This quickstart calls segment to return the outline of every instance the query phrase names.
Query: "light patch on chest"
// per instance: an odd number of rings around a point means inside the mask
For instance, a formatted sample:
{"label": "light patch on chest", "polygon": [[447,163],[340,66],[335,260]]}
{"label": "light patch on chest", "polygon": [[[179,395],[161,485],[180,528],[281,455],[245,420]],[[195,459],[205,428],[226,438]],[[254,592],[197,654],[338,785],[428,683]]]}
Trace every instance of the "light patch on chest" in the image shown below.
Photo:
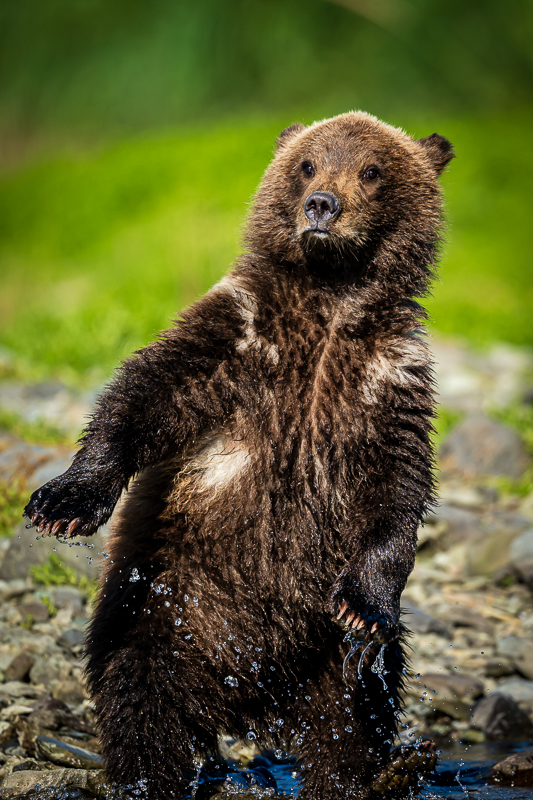
{"label": "light patch on chest", "polygon": [[251,457],[250,451],[243,441],[237,441],[224,432],[211,434],[202,441],[199,446],[185,461],[176,478],[174,497],[183,511],[194,498],[205,494],[211,497],[217,496],[239,481],[242,476],[246,473]]}
{"label": "light patch on chest", "polygon": [[419,387],[424,383],[419,369],[431,367],[431,358],[425,342],[415,334],[402,337],[395,337],[385,342],[374,354],[366,369],[366,378],[362,388],[365,399],[374,403],[379,397],[384,387],[388,383],[394,386],[410,387]]}

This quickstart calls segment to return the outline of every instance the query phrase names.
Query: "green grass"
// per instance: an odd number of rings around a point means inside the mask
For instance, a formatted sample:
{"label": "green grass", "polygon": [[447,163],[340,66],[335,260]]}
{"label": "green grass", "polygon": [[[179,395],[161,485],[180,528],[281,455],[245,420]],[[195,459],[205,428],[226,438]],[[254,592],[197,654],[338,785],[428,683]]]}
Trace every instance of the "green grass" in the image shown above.
{"label": "green grass", "polygon": [[11,536],[15,528],[22,520],[22,510],[26,504],[28,499],[28,490],[24,481],[0,481],[0,537]]}
{"label": "green grass", "polygon": [[24,419],[15,413],[2,408],[0,408],[0,430],[9,432],[18,438],[33,444],[72,445],[72,436],[59,430],[52,425],[42,420],[30,422]]}
{"label": "green grass", "polygon": [[[14,354],[5,377],[40,378],[55,375],[73,383],[93,384],[105,378],[120,359],[155,337],[179,311],[216,282],[239,252],[239,232],[250,198],[268,162],[277,132],[293,118],[262,123],[242,122],[200,131],[177,131],[125,139],[94,152],[58,154],[0,176],[0,343]],[[529,143],[533,112],[515,113],[514,117],[491,118],[391,119],[416,135],[425,135],[437,129],[454,141],[458,157],[443,180],[451,228],[442,261],[441,278],[427,302],[436,332],[461,336],[478,345],[500,340],[533,346],[530,310],[533,306],[530,257],[533,247],[529,214],[533,156]]]}
{"label": "green grass", "polygon": [[98,582],[83,575],[78,575],[75,570],[61,563],[59,557],[52,553],[44,563],[30,567],[30,574],[34,582],[47,586],[69,585],[78,588],[85,593],[91,601],[95,598],[98,588]]}

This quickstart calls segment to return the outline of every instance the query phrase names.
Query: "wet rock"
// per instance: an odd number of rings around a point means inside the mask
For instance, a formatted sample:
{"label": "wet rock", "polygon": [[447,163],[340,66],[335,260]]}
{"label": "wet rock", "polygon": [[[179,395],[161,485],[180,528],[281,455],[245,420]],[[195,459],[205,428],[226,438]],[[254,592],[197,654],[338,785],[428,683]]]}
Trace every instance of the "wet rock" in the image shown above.
{"label": "wet rock", "polygon": [[100,756],[88,750],[65,743],[60,740],[44,736],[38,736],[35,741],[35,747],[37,755],[42,759],[51,761],[62,766],[68,766],[76,768],[89,769],[103,769],[103,761]]}
{"label": "wet rock", "polygon": [[511,544],[509,556],[509,562],[521,579],[529,588],[533,590],[533,527],[515,539]]}
{"label": "wet rock", "polygon": [[504,694],[497,692],[479,700],[474,708],[472,719],[472,726],[481,730],[491,739],[521,739],[530,737],[533,733],[533,723],[529,717],[517,704],[512,698]]}
{"label": "wet rock", "polygon": [[17,772],[7,776],[2,787],[2,797],[8,800],[19,795],[23,796],[40,790],[51,789],[58,787],[72,787],[93,791],[93,787],[102,786],[102,779],[96,772],[79,769],[62,768],[60,769],[35,771],[31,770]]}
{"label": "wet rock", "polygon": [[533,787],[533,749],[516,753],[499,762],[491,768],[489,775],[489,781],[494,784],[518,787]]}
{"label": "wet rock", "polygon": [[57,555],[63,564],[74,569],[78,574],[87,576],[96,580],[99,576],[101,563],[101,552],[106,549],[104,535],[101,530],[92,536],[90,541],[73,539],[66,541],[60,541],[53,537],[42,538],[34,529],[27,529],[24,522],[14,534],[0,570],[0,578],[9,581],[15,578],[24,578],[28,575],[30,567],[47,561],[50,555]]}
{"label": "wet rock", "polygon": [[41,770],[42,766],[38,762],[31,760],[25,760],[13,766],[12,773],[21,771],[32,770]]}
{"label": "wet rock", "polygon": [[440,635],[445,636],[449,634],[450,626],[438,619],[436,619],[425,612],[413,603],[407,598],[402,598],[401,604],[402,610],[402,620],[408,628],[416,633],[422,634],[434,632]]}
{"label": "wet rock", "polygon": [[520,436],[513,430],[480,414],[469,415],[469,416],[452,431],[442,444],[439,452],[441,468],[444,473],[463,475],[467,477],[497,476],[502,475],[517,479],[522,475],[529,463],[529,457]]}
{"label": "wet rock", "polygon": [[35,658],[27,652],[21,652],[10,662],[5,671],[5,679],[7,682],[14,681],[24,681],[28,676],[29,672],[35,661]]}

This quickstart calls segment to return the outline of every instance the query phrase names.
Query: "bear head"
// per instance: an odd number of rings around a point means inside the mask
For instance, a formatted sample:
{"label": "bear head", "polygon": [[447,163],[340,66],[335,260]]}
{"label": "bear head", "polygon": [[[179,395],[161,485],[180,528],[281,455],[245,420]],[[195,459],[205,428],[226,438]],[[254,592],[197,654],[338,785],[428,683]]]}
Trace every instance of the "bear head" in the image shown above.
{"label": "bear head", "polygon": [[280,264],[302,266],[326,280],[349,280],[393,277],[412,295],[425,291],[441,228],[441,196],[437,178],[453,156],[452,146],[444,137],[434,134],[424,139],[414,140],[400,129],[392,127],[365,113],[350,112],[306,127],[296,123],[279,135],[275,157],[266,172],[256,195],[247,235],[248,246],[255,253],[263,254]]}

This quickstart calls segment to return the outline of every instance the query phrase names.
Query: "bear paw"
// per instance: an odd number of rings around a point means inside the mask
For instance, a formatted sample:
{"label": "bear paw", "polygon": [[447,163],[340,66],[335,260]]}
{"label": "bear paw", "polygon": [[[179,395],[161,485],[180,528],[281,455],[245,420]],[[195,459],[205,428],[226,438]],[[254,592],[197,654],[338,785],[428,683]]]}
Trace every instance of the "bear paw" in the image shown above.
{"label": "bear paw", "polygon": [[24,511],[24,516],[30,519],[29,527],[36,527],[37,531],[43,535],[70,537],[77,535],[90,535],[108,520],[116,503],[111,497],[104,499],[96,488],[86,486],[76,481],[66,481],[62,475],[46,484],[34,493]]}
{"label": "bear paw", "polygon": [[390,761],[372,785],[372,797],[377,798],[385,796],[387,798],[400,798],[412,795],[412,791],[417,789],[421,777],[425,774],[434,772],[437,764],[437,756],[434,742],[427,740],[416,744],[401,746],[392,752]]}

